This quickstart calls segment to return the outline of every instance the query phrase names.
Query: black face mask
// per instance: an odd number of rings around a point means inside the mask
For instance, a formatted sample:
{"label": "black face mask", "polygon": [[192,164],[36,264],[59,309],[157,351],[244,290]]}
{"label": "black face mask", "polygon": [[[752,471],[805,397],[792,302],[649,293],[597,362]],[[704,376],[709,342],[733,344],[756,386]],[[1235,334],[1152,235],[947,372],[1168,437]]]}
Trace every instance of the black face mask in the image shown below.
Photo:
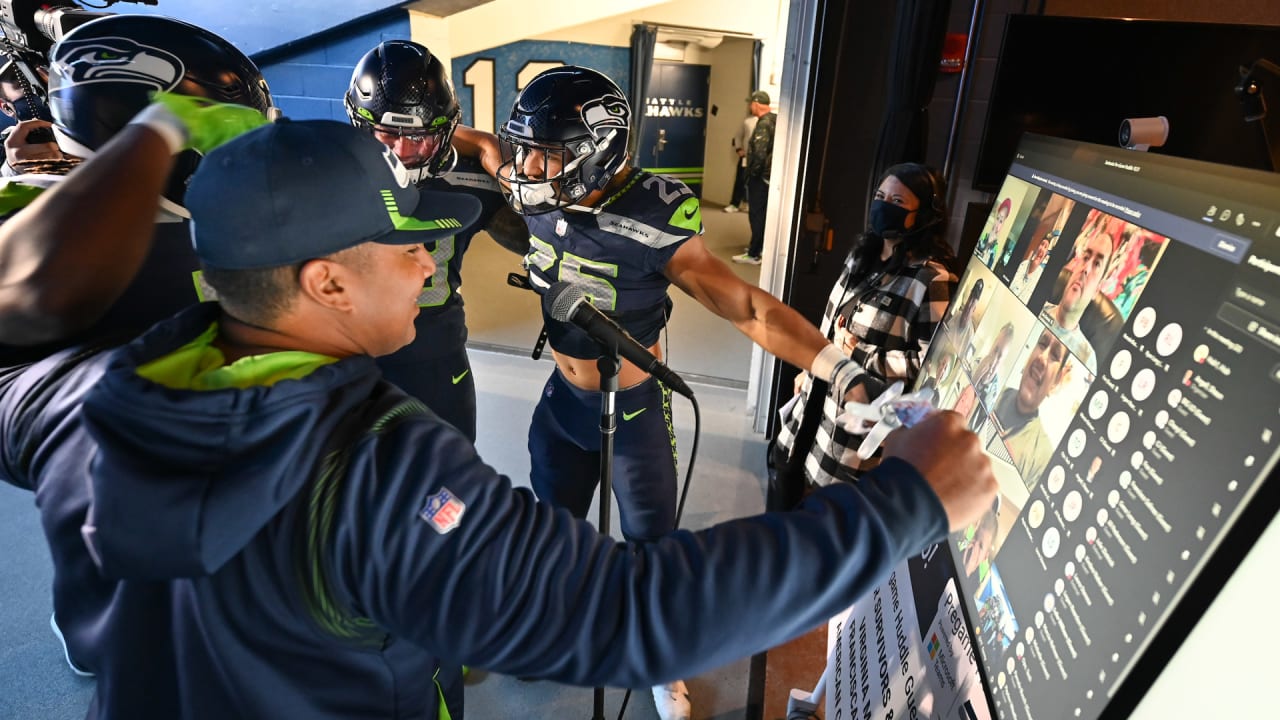
{"label": "black face mask", "polygon": [[868,227],[872,233],[882,238],[896,238],[906,234],[905,222],[907,217],[912,211],[884,200],[874,199],[871,204],[868,222]]}

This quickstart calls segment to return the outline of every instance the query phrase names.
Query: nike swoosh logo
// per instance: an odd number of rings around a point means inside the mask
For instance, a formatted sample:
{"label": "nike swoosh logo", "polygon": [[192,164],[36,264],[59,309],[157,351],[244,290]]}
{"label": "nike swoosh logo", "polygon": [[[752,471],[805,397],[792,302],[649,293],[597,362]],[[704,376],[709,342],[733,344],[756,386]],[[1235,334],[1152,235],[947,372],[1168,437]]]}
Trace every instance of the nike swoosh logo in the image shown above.
{"label": "nike swoosh logo", "polygon": [[630,413],[624,411],[622,416],[624,421],[629,421],[647,410],[647,407],[645,407]]}
{"label": "nike swoosh logo", "polygon": [[463,380],[469,373],[469,369],[465,370],[460,374],[451,378],[453,384],[457,384]]}
{"label": "nike swoosh logo", "polygon": [[690,220],[697,214],[698,210],[696,207],[685,211],[684,212],[685,219]]}

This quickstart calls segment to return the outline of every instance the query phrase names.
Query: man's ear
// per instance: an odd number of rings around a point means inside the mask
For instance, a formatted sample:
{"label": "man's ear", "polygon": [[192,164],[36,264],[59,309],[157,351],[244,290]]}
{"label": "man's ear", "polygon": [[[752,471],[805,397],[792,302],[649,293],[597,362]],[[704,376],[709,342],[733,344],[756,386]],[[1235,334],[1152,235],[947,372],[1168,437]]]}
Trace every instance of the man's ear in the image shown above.
{"label": "man's ear", "polygon": [[306,262],[299,270],[299,285],[303,297],[325,308],[342,312],[349,311],[352,306],[350,291],[353,275],[347,266],[328,258],[322,258]]}

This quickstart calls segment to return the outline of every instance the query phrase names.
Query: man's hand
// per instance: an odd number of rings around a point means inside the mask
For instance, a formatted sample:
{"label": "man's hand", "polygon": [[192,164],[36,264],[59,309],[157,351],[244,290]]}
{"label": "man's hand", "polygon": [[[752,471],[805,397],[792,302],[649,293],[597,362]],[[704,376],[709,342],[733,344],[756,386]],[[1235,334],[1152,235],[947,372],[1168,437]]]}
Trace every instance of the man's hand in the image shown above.
{"label": "man's hand", "polygon": [[961,415],[950,411],[941,411],[932,414],[916,426],[895,431],[885,441],[885,457],[898,457],[908,462],[921,473],[938,496],[946,511],[951,533],[975,523],[990,506],[997,490],[997,483],[988,458],[983,452],[978,437],[967,429]]}
{"label": "man's hand", "polygon": [[51,128],[52,124],[46,120],[33,119],[20,121],[5,139],[4,144],[6,160],[12,168],[17,162],[40,160],[62,160],[64,156],[55,142],[29,143],[29,136],[32,131],[41,128]]}

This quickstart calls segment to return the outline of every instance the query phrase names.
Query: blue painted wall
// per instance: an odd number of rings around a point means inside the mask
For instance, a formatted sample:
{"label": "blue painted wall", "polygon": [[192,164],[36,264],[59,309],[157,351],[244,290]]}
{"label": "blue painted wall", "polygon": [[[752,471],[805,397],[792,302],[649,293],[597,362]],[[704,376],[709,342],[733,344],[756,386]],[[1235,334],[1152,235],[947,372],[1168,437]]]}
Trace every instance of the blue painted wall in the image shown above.
{"label": "blue painted wall", "polygon": [[354,66],[366,52],[386,39],[410,39],[410,25],[407,10],[380,15],[369,21],[348,26],[347,31],[337,35],[330,34],[292,50],[274,52],[266,59],[257,59],[270,87],[275,103],[287,117],[295,119],[332,119],[344,122],[348,121],[342,102]]}
{"label": "blue painted wall", "polygon": [[[204,27],[225,37],[257,62],[267,80],[277,106],[290,118],[347,120],[341,101],[355,64],[363,54],[383,40],[411,38],[409,19],[405,1],[371,0],[277,0],[237,3],[233,13],[223,4],[198,0],[160,0],[158,7],[122,3],[111,7],[117,13],[166,15]],[[630,48],[552,41],[521,41],[452,59],[452,80],[464,110],[463,123],[473,124],[473,90],[462,81],[466,71],[477,58],[494,59],[495,121],[500,124],[506,118],[518,92],[517,74],[528,62],[556,62],[594,67],[612,78],[625,93],[629,93]]]}
{"label": "blue painted wall", "polygon": [[629,95],[630,48],[568,42],[528,40],[516,42],[452,59],[452,81],[463,109],[463,124],[474,125],[474,117],[471,110],[474,103],[473,89],[466,85],[463,78],[467,70],[477,59],[490,59],[494,61],[494,93],[495,123],[499,125],[507,119],[519,90],[516,86],[519,71],[529,62],[557,62],[594,68],[608,76],[617,83],[625,95]]}
{"label": "blue painted wall", "polygon": [[160,0],[157,6],[144,6],[121,2],[109,10],[117,13],[163,15],[186,21],[214,32],[226,38],[250,56],[300,40],[329,29],[387,9],[406,6],[411,2],[404,0]]}

